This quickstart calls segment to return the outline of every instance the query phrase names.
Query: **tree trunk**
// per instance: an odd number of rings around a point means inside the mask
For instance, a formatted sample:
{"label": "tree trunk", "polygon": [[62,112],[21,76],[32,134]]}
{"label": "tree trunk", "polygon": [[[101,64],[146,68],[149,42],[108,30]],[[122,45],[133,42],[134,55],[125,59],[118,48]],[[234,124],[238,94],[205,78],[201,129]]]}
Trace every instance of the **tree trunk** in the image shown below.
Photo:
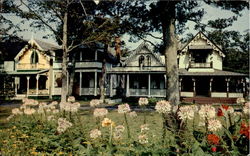
{"label": "tree trunk", "polygon": [[67,55],[68,51],[67,42],[67,24],[68,16],[67,9],[64,14],[63,23],[63,44],[62,42],[63,50],[62,67],[62,77],[61,75],[62,80],[61,97],[61,102],[66,102],[67,90],[68,90],[67,85]]}
{"label": "tree trunk", "polygon": [[75,75],[75,66],[76,60],[75,56],[76,58],[76,54],[75,51],[72,55],[72,61],[71,59],[72,63],[71,71],[69,81],[68,95],[72,95],[73,93],[74,81],[75,83],[74,79]]}
{"label": "tree trunk", "polygon": [[166,96],[169,102],[170,101],[172,104],[177,105],[178,105],[180,100],[179,97],[179,76],[178,72],[177,55],[177,41],[175,35],[175,27],[174,23],[175,21],[176,20],[172,19],[167,27],[168,31],[168,37],[167,35],[168,41],[167,46],[164,53],[165,53],[166,72],[166,85],[167,87]]}
{"label": "tree trunk", "polygon": [[105,59],[107,52],[108,47],[109,46],[105,45],[104,52],[104,56],[102,64],[102,73],[99,84],[100,84],[100,100],[103,101],[104,104],[105,96],[105,84],[106,70],[106,57]]}
{"label": "tree trunk", "polygon": [[166,16],[162,15],[162,26],[164,47],[165,48],[164,53],[165,57],[166,73],[166,88],[167,88],[166,92],[166,96],[167,100],[171,102],[174,105],[178,105],[180,101],[179,90],[179,76],[178,72],[177,55],[177,40],[175,34],[175,6],[176,2],[169,2],[168,5],[172,6],[170,7],[166,5],[164,9],[172,8],[172,10],[169,15],[170,16]]}

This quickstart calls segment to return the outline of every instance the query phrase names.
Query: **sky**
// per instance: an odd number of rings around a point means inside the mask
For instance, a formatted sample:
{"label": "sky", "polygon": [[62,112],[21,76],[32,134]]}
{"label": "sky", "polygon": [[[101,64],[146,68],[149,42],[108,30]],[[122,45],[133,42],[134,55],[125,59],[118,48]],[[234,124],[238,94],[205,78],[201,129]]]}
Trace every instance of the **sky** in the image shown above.
{"label": "sky", "polygon": [[[207,23],[208,20],[213,20],[219,18],[226,18],[230,17],[234,15],[232,12],[224,10],[211,6],[208,5],[201,2],[201,8],[204,8],[205,12],[204,17],[203,15],[202,23]],[[22,38],[27,40],[31,38],[32,36],[36,39],[43,40],[43,41],[56,44],[56,41],[52,38],[47,39],[43,39],[44,34],[50,34],[51,32],[47,30],[46,32],[42,31],[38,31],[37,29],[34,29],[29,26],[30,21],[26,21],[22,26],[21,28],[26,29],[28,29],[26,31],[18,33],[18,36],[22,37]],[[245,9],[246,10],[242,11],[242,16],[238,18],[238,20],[234,22],[234,24],[227,29],[229,30],[235,30],[241,32],[239,33],[243,33],[250,29],[249,26],[250,26],[249,19],[249,10]],[[125,34],[122,38],[125,42],[126,43],[126,47],[130,49],[134,49],[142,42],[144,42],[142,40],[135,43],[131,42],[128,41],[129,36]],[[186,26],[189,28],[184,33],[179,36],[179,38],[183,38],[187,34],[191,32],[194,36],[197,32],[194,28],[195,23],[191,22],[187,22]],[[16,23],[20,22],[20,19],[12,15],[10,15],[7,17]],[[147,37],[147,40],[149,40],[155,43],[159,43],[159,40],[156,40],[151,37]],[[154,35],[160,36],[162,34],[159,34],[155,33]]]}

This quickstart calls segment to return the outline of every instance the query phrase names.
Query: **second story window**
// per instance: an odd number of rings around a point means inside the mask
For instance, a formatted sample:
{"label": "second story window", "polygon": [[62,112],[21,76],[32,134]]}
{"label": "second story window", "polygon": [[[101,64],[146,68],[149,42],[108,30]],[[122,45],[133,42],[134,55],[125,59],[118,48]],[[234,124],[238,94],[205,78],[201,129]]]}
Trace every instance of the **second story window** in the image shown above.
{"label": "second story window", "polygon": [[141,55],[139,58],[139,67],[143,67],[144,65],[144,60],[145,60],[144,56]]}
{"label": "second story window", "polygon": [[148,54],[147,57],[147,66],[151,66],[151,58]]}
{"label": "second story window", "polygon": [[31,59],[30,63],[31,61],[31,64],[35,64],[38,63],[38,55],[36,51],[34,50],[33,49],[31,56],[30,60]]}

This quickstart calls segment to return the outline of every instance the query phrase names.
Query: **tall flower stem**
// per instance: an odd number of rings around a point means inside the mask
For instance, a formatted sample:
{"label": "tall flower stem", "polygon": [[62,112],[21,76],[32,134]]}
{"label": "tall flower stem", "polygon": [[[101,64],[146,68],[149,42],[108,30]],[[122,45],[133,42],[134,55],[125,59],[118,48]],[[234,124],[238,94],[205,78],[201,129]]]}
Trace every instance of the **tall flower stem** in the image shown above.
{"label": "tall flower stem", "polygon": [[162,125],[163,123],[162,127],[163,125],[162,129],[163,127],[162,139],[162,143],[165,144],[166,130],[166,124],[165,115],[166,114],[162,113]]}
{"label": "tall flower stem", "polygon": [[124,113],[124,116],[127,129],[127,135],[129,139],[130,137],[130,131],[127,119],[126,113]]}
{"label": "tall flower stem", "polygon": [[146,124],[146,110],[144,105],[143,108],[143,113],[144,121],[143,119],[144,122],[142,123]]}
{"label": "tall flower stem", "polygon": [[111,123],[110,128],[110,132],[109,143],[111,147],[112,144],[112,139],[113,129],[113,125]]}

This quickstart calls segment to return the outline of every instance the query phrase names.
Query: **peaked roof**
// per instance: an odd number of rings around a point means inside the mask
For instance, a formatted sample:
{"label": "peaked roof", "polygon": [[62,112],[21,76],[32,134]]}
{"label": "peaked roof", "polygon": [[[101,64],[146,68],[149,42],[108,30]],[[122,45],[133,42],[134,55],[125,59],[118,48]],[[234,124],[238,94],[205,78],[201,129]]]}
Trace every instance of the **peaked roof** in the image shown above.
{"label": "peaked roof", "polygon": [[124,62],[125,66],[128,62],[130,62],[133,57],[137,54],[144,48],[152,54],[164,67],[164,62],[162,62],[162,60],[159,55],[156,55],[158,54],[152,52],[149,46],[146,42],[142,42],[138,47],[130,52],[130,54],[127,58],[126,57]]}
{"label": "peaked roof", "polygon": [[51,51],[61,49],[61,47],[54,45],[53,44],[42,41],[35,39],[31,38],[33,39],[30,39],[26,45],[21,49],[15,57],[14,60],[18,60],[19,58],[20,57],[21,57],[28,47],[29,44],[34,45],[36,45],[37,46],[39,50],[47,52],[47,51]]}
{"label": "peaked roof", "polygon": [[61,49],[61,47],[53,44],[51,43],[45,42],[37,39],[33,39],[44,51],[53,50],[51,51]]}
{"label": "peaked roof", "polygon": [[196,40],[201,38],[205,40],[206,40],[207,44],[211,46],[213,49],[214,50],[218,52],[220,56],[225,57],[225,55],[222,51],[222,49],[218,46],[213,41],[209,40],[207,36],[202,32],[201,31],[197,33],[186,45],[182,47],[180,51],[187,51],[188,49],[188,45],[195,41]]}

